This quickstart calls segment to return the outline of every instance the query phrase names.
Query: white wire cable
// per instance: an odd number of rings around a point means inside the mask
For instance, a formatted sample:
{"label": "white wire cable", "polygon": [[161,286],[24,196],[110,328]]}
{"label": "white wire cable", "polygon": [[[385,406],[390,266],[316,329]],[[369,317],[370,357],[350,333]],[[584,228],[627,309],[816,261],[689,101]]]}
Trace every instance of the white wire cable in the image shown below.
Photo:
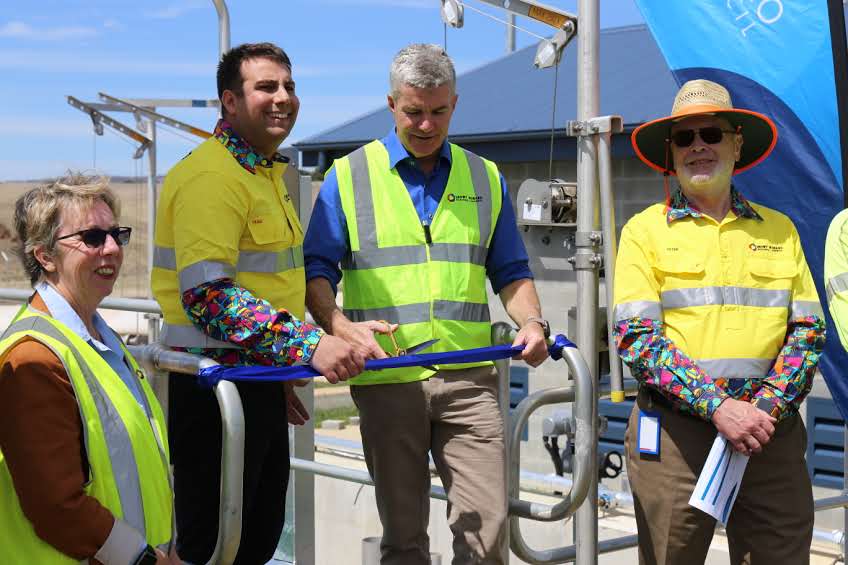
{"label": "white wire cable", "polygon": [[459,4],[467,8],[484,16],[528,34],[540,40],[548,40],[549,38],[544,37],[519,26],[506,20],[501,19],[483,10],[474,7],[462,0],[456,0]]}

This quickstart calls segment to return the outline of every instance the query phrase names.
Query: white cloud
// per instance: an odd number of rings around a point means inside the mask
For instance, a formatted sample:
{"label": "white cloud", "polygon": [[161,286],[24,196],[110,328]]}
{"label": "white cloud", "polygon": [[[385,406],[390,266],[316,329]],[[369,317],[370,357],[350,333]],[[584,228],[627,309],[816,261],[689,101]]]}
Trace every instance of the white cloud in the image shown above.
{"label": "white cloud", "polygon": [[132,56],[106,55],[83,55],[75,53],[49,51],[37,52],[22,50],[0,50],[0,69],[17,69],[49,73],[134,74],[148,74],[158,76],[191,76],[214,77],[216,65],[214,61],[202,62],[178,60],[168,60],[160,61],[143,58],[143,54]]}
{"label": "white cloud", "polygon": [[0,37],[6,37],[44,41],[57,41],[96,36],[99,32],[94,28],[90,27],[76,26],[41,28],[36,28],[24,22],[18,21],[10,21],[0,26]]}
{"label": "white cloud", "polygon": [[346,6],[381,6],[397,8],[430,9],[436,10],[438,7],[434,0],[320,0],[320,3],[327,5]]}
{"label": "white cloud", "polygon": [[208,2],[202,2],[198,0],[182,0],[184,1],[174,2],[163,8],[146,12],[145,17],[150,19],[169,20],[176,19],[200,7],[206,7]]}
{"label": "white cloud", "polygon": [[106,29],[117,31],[127,31],[127,26],[122,23],[122,22],[118,20],[113,18],[109,18],[104,21],[102,25]]}

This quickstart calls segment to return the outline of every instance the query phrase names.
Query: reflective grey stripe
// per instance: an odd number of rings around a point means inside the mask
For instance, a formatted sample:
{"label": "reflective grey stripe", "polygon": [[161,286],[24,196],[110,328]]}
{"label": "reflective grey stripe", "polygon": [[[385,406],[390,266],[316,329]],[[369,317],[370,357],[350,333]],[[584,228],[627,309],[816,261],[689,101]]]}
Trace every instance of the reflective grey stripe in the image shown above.
{"label": "reflective grey stripe", "polygon": [[372,192],[367,160],[364,146],[348,155],[353,187],[357,230],[360,248],[362,250],[377,248],[377,234]]}
{"label": "reflective grey stripe", "polygon": [[176,262],[176,256],[174,248],[158,246],[154,246],[153,253],[153,266],[156,267],[175,271],[177,269]]}
{"label": "reflective grey stripe", "polygon": [[728,378],[765,378],[774,363],[774,359],[758,359],[754,358],[742,359],[726,358],[728,359],[700,359],[695,362],[713,378],[723,377]]}
{"label": "reflective grey stripe", "polygon": [[[81,354],[65,335],[52,324],[39,316],[30,316],[14,323],[6,331],[3,337],[19,332],[35,331],[48,336],[65,345],[74,356],[88,386],[95,404],[104,435],[113,474],[120,500],[124,520],[145,538],[145,522],[138,468],[135,460],[129,435],[120,415]],[[87,433],[84,438],[87,452],[91,454]],[[74,380],[69,378],[79,399],[81,391],[76,390]],[[63,357],[59,352],[53,351],[64,365]],[[89,415],[80,413],[84,423]],[[71,374],[69,367],[65,366],[66,373]],[[44,343],[48,347],[53,349],[50,344]]]}
{"label": "reflective grey stripe", "polygon": [[790,303],[790,290],[774,290],[744,287],[724,286],[691,288],[671,290],[662,292],[661,297],[662,304],[665,309],[681,308],[712,305],[737,305],[763,307],[788,307]]}
{"label": "reflective grey stripe", "polygon": [[487,304],[438,300],[433,304],[434,317],[438,319],[458,321],[477,322],[489,322],[490,318],[489,309]]}
{"label": "reflective grey stripe", "polygon": [[422,264],[427,262],[427,256],[425,246],[421,245],[411,245],[409,246],[401,246],[378,248],[372,248],[346,254],[342,261],[342,268],[348,270],[369,269],[414,264]]}
{"label": "reflective grey stripe", "polygon": [[[351,321],[358,322],[369,320],[385,320],[392,323],[408,324],[426,322],[430,322],[430,303],[417,303],[407,305],[367,309],[345,309],[344,313]],[[490,322],[489,308],[486,304],[438,300],[433,302],[433,314],[435,318],[445,320],[476,322]]]}
{"label": "reflective grey stripe", "polygon": [[816,316],[823,319],[824,317],[823,309],[821,305],[818,301],[792,301],[790,308],[790,318],[795,319],[810,316]]}
{"label": "reflective grey stripe", "polygon": [[296,246],[294,247],[274,252],[252,251],[240,251],[238,261],[235,269],[239,273],[251,272],[256,273],[278,273],[304,266],[303,251],[302,246]]}
{"label": "reflective grey stripe", "polygon": [[658,320],[663,320],[663,309],[660,302],[648,301],[633,301],[615,305],[613,321],[619,321],[637,317]]}
{"label": "reflective grey stripe", "polygon": [[235,279],[236,275],[236,268],[225,263],[214,261],[200,261],[189,266],[179,271],[179,285],[181,293],[201,285],[201,284],[223,278]]}
{"label": "reflective grey stripe", "polygon": [[847,291],[848,289],[848,273],[841,273],[829,279],[828,280],[826,288],[828,302],[830,302],[835,294]]}
{"label": "reflective grey stripe", "polygon": [[480,237],[480,244],[486,246],[488,242],[491,230],[492,198],[492,193],[485,164],[482,158],[467,150],[463,150],[467,159],[471,173],[473,188],[479,200],[478,205],[478,210]]}
{"label": "reflective grey stripe", "polygon": [[367,309],[345,309],[344,313],[347,318],[354,322],[359,322],[369,320],[385,320],[391,323],[405,324],[426,322],[430,321],[430,303],[417,303],[406,305]]}
{"label": "reflective grey stripe", "polygon": [[431,247],[430,255],[432,260],[437,261],[443,261],[459,263],[469,263],[481,266],[485,266],[488,250],[485,246],[481,246],[468,244],[448,243],[434,243]]}
{"label": "reflective grey stripe", "polygon": [[222,278],[236,278],[238,273],[265,273],[274,274],[304,266],[303,251],[301,245],[279,251],[268,252],[264,251],[240,251],[236,267],[217,261],[199,261],[179,271],[179,277],[180,291],[183,292],[207,282]]}
{"label": "reflective grey stripe", "polygon": [[160,343],[173,347],[227,348],[239,349],[239,347],[231,343],[217,340],[206,335],[193,326],[176,325],[164,323],[160,335]]}

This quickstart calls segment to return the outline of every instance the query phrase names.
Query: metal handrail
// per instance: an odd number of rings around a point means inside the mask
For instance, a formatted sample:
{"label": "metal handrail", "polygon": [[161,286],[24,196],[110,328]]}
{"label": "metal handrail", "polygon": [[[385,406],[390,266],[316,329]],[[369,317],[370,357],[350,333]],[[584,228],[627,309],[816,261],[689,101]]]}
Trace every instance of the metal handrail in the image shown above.
{"label": "metal handrail", "polygon": [[[162,311],[157,301],[150,299],[116,298],[111,297],[106,297],[97,308],[102,309],[127,311],[162,315]],[[0,300],[22,302],[26,302],[33,293],[34,289],[22,289],[0,288]]]}
{"label": "metal handrail", "polygon": [[[550,563],[561,562],[575,555],[576,546],[564,547],[541,551],[531,548],[525,541],[521,531],[520,517],[543,521],[552,521],[564,519],[573,515],[586,499],[593,481],[597,481],[594,471],[597,458],[597,439],[598,425],[594,407],[597,395],[595,383],[587,364],[576,347],[570,345],[562,348],[562,355],[574,380],[574,386],[541,390],[524,398],[515,409],[511,434],[509,461],[510,469],[509,477],[510,541],[511,549],[519,559],[533,563]],[[574,401],[574,414],[576,427],[573,481],[571,489],[561,502],[550,505],[521,500],[519,491],[521,435],[531,413],[541,406],[550,404]]]}
{"label": "metal handrail", "polygon": [[[222,423],[222,443],[221,476],[218,536],[215,549],[208,565],[231,565],[235,560],[240,543],[242,524],[244,445],[245,429],[243,408],[238,391],[234,383],[222,380],[213,388],[219,405]],[[158,344],[139,346],[128,346],[131,353],[137,361],[147,367],[159,370],[192,375],[197,375],[201,369],[218,365],[216,361],[193,354],[172,351]]]}

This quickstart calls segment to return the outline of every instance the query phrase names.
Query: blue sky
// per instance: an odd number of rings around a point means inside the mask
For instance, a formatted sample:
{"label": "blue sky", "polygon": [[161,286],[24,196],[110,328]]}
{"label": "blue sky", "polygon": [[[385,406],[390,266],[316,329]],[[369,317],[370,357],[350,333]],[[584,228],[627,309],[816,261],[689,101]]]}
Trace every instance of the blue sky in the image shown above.
{"label": "blue sky", "polygon": [[[40,0],[32,2],[2,2],[0,17],[0,181],[55,176],[67,169],[97,170],[112,175],[146,174],[146,159],[132,160],[133,145],[110,130],[95,139],[88,116],[66,104],[66,95],[95,102],[99,91],[125,98],[216,98],[214,74],[218,53],[217,16],[211,0]],[[288,144],[334,126],[385,104],[388,65],[395,52],[408,42],[443,42],[444,32],[437,0],[229,0],[232,44],[271,40],[286,49],[292,59],[302,109]],[[448,49],[461,73],[504,55],[505,34],[504,25],[467,8],[464,29],[447,31]],[[161,175],[198,142],[190,136],[159,127],[158,170]],[[642,22],[633,0],[601,1],[601,25],[605,28]],[[164,109],[160,111],[204,129],[212,129],[217,114],[210,109]],[[538,35],[550,35],[550,29],[519,18],[516,24]],[[576,12],[576,0],[546,0],[545,4]],[[474,0],[468,5],[503,19],[503,11]],[[518,48],[539,42],[532,34],[516,32]],[[114,113],[110,116],[133,126],[130,115]]]}

